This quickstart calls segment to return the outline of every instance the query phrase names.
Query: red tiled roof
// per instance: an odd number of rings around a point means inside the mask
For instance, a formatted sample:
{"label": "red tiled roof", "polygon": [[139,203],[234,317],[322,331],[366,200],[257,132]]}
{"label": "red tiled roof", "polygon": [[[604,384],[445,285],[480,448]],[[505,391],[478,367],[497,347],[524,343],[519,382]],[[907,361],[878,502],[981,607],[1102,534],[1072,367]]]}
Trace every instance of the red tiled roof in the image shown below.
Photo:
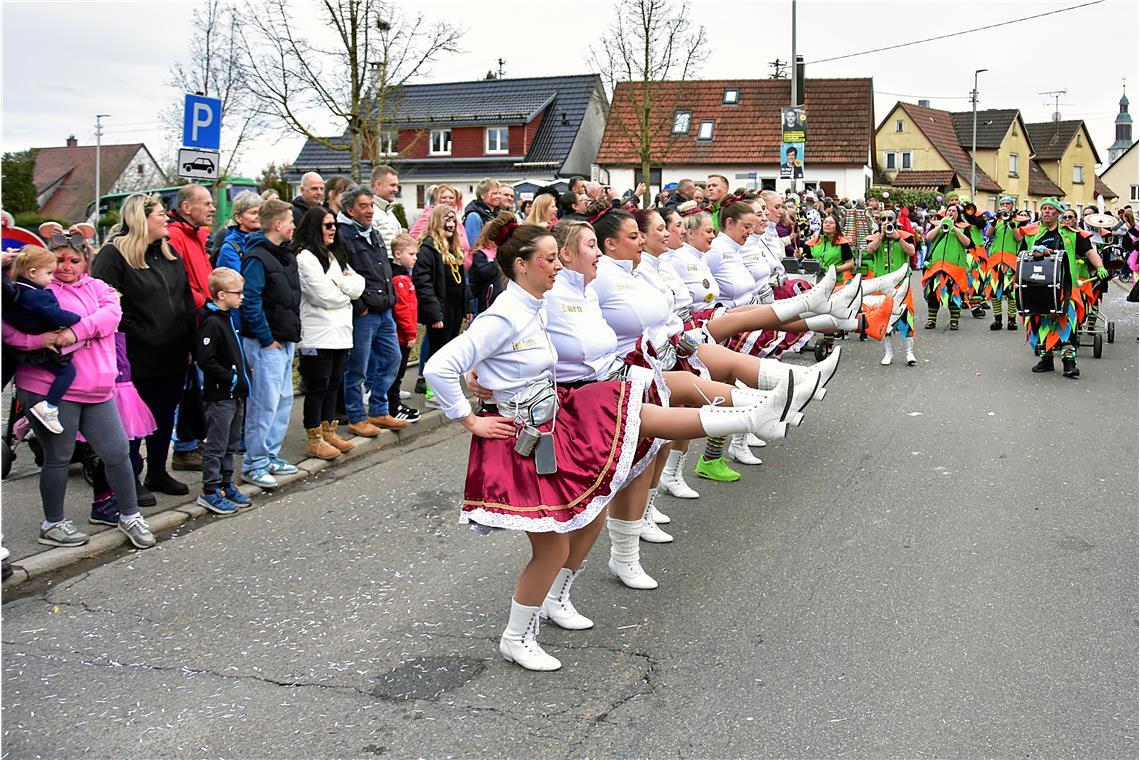
{"label": "red tiled roof", "polygon": [[1102,196],[1107,200],[1119,197],[1117,193],[1104,183],[1101,177],[1097,176],[1095,182],[1095,194]]}
{"label": "red tiled roof", "polygon": [[940,188],[948,186],[953,186],[956,175],[953,170],[929,170],[925,171],[907,170],[901,170],[892,180],[891,185],[897,187],[922,188]]}
{"label": "red tiled roof", "polygon": [[[75,147],[50,147],[37,149],[33,181],[38,195],[61,178],[63,182],[54,190],[40,211],[43,216],[62,219],[72,222],[82,221],[86,205],[95,200],[95,146],[79,146]],[[116,145],[102,145],[100,154],[101,192],[106,193],[120,177],[143,143]]]}
{"label": "red tiled roof", "polygon": [[[657,164],[718,165],[722,164],[779,165],[780,131],[780,109],[790,101],[790,84],[787,79],[748,80],[668,81],[651,84],[653,146]],[[807,79],[805,83],[805,107],[810,118],[804,160],[809,172],[812,164],[866,165],[874,137],[872,79]],[[599,165],[632,165],[640,163],[636,146],[637,100],[640,82],[620,82],[616,88],[603,140],[596,160]],[[688,134],[670,135],[676,110],[692,111]],[[707,120],[715,121],[713,140],[700,142],[696,138],[700,123]],[[739,102],[733,106],[722,103],[725,88],[739,89]]]}
{"label": "red tiled roof", "polygon": [[1029,164],[1030,168],[1029,179],[1029,191],[1030,195],[1045,197],[1051,196],[1059,198],[1065,196],[1065,191],[1051,180],[1039,164],[1037,160],[1030,160]]}
{"label": "red tiled roof", "polygon": [[[957,133],[950,112],[899,102],[897,106],[902,108],[939,154],[964,181],[971,177],[971,164],[970,155],[960,146]],[[979,190],[999,193],[1003,188],[978,167],[976,174],[976,185]]]}

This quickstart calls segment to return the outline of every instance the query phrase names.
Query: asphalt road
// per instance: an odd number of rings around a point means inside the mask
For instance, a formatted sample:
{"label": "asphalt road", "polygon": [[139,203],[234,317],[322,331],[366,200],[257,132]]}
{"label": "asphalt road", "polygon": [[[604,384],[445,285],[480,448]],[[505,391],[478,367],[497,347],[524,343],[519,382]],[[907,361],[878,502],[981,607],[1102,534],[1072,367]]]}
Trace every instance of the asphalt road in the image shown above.
{"label": "asphalt road", "polygon": [[496,645],[526,548],[519,535],[476,536],[455,522],[468,441],[455,426],[310,479],[251,514],[211,523],[3,606],[3,757],[248,758],[512,756],[879,758],[1073,757],[1134,758],[1137,754],[1137,310],[1114,288],[1109,306],[1118,336],[1099,361],[1082,348],[1080,382],[1034,374],[1021,333],[989,333],[987,322],[968,320],[958,333],[918,331],[919,367],[879,367],[879,345],[848,341],[840,374],[792,438],[761,451],[766,461],[735,484],[697,483],[702,500],[662,500],[676,543],[643,548],[644,563],[662,584],[653,592],[627,591],[604,570],[609,541],[603,537],[575,588],[575,603],[598,624],[584,633],[544,626],[540,639],[564,664],[560,673],[534,674],[500,660]]}

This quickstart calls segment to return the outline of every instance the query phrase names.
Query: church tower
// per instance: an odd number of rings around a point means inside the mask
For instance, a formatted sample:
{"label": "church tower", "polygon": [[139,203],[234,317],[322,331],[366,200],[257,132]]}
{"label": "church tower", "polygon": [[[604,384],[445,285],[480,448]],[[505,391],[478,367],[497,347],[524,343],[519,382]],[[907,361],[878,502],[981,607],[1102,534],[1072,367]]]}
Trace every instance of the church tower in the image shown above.
{"label": "church tower", "polygon": [[1115,119],[1115,142],[1108,149],[1108,158],[1110,164],[1131,147],[1133,142],[1132,131],[1132,119],[1128,111],[1129,101],[1125,92],[1119,102],[1119,112]]}

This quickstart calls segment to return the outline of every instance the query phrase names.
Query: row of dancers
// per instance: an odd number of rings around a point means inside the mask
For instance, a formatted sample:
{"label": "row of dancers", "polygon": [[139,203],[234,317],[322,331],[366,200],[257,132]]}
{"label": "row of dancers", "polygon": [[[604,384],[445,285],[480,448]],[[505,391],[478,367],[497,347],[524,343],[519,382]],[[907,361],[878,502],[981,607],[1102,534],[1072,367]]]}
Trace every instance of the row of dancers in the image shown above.
{"label": "row of dancers", "polygon": [[[504,529],[525,532],[533,554],[518,578],[499,649],[504,658],[532,671],[550,671],[562,665],[537,642],[541,619],[571,630],[591,629],[593,621],[579,612],[570,598],[573,585],[603,526],[610,538],[609,572],[628,588],[646,590],[659,586],[641,563],[640,541],[672,541],[660,526],[670,520],[652,504],[659,484],[673,493],[683,487],[684,451],[689,440],[707,438],[702,461],[723,460],[724,449],[749,451],[748,444],[781,439],[802,422],[809,403],[823,399],[839,365],[839,349],[811,368],[788,364],[771,357],[802,344],[813,332],[862,332],[880,340],[905,317],[909,295],[909,267],[867,281],[859,274],[840,284],[833,266],[816,285],[778,275],[784,267],[755,242],[767,197],[732,198],[720,208],[717,233],[710,215],[699,209],[622,211],[602,202],[588,210],[589,221],[563,220],[552,228],[520,224],[508,213],[492,219],[487,235],[497,243],[495,259],[507,282],[502,294],[457,338],[432,355],[424,371],[446,415],[473,433],[460,520],[481,534]],[[481,402],[475,409],[464,393],[463,382]]]}

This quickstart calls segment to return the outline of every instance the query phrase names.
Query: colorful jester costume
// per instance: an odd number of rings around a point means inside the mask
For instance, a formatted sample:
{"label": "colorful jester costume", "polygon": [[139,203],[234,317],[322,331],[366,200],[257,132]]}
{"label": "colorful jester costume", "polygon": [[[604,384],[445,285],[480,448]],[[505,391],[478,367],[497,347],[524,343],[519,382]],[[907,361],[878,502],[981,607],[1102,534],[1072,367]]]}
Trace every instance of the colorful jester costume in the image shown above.
{"label": "colorful jester costume", "polygon": [[[826,273],[829,268],[833,266],[837,268],[853,258],[853,249],[849,240],[841,234],[832,239],[824,235],[818,235],[806,243],[813,258],[820,264],[820,273]],[[847,284],[854,276],[853,270],[839,273],[838,285]]]}
{"label": "colorful jester costume", "polygon": [[[899,240],[911,241],[911,234],[898,229],[899,239],[884,236],[875,251],[866,250],[863,257],[864,278],[869,279],[885,275],[896,271],[903,266],[912,266],[911,258],[901,247]],[[915,310],[913,294],[908,291],[906,302],[906,310],[892,327],[911,347],[909,340],[913,334],[914,328]]]}
{"label": "colorful jester costume", "polygon": [[1023,227],[1023,234],[1026,248],[1031,251],[1039,245],[1055,250],[1058,242],[1062,243],[1065,253],[1067,275],[1063,286],[1061,314],[1028,314],[1025,319],[1028,344],[1035,354],[1043,355],[1062,347],[1066,353],[1075,354],[1075,331],[1084,320],[1086,313],[1085,297],[1080,287],[1073,287],[1079,281],[1078,257],[1091,249],[1091,244],[1074,230],[1062,227],[1050,230],[1039,224]]}
{"label": "colorful jester costume", "polygon": [[995,222],[993,236],[989,250],[988,266],[985,275],[985,297],[991,301],[995,325],[1000,323],[1003,312],[1003,300],[1009,302],[1009,322],[1013,324],[1016,312],[1016,287],[1017,255],[1021,242],[1015,238],[1014,230],[1019,224],[1010,220],[1004,220],[999,217]]}
{"label": "colorful jester costume", "polygon": [[[969,294],[969,282],[967,250],[958,237],[949,230],[940,229],[928,246],[928,266],[922,280],[929,311],[927,327],[935,328],[939,309],[945,305],[950,312],[952,328],[956,328],[962,306]],[[965,234],[968,225],[960,222],[956,227]]]}
{"label": "colorful jester costume", "polygon": [[985,245],[982,220],[976,217],[965,217],[971,223],[967,232],[973,244],[967,251],[969,293],[967,299],[969,307],[976,311],[986,299],[985,291],[986,275],[988,268],[988,252]]}

